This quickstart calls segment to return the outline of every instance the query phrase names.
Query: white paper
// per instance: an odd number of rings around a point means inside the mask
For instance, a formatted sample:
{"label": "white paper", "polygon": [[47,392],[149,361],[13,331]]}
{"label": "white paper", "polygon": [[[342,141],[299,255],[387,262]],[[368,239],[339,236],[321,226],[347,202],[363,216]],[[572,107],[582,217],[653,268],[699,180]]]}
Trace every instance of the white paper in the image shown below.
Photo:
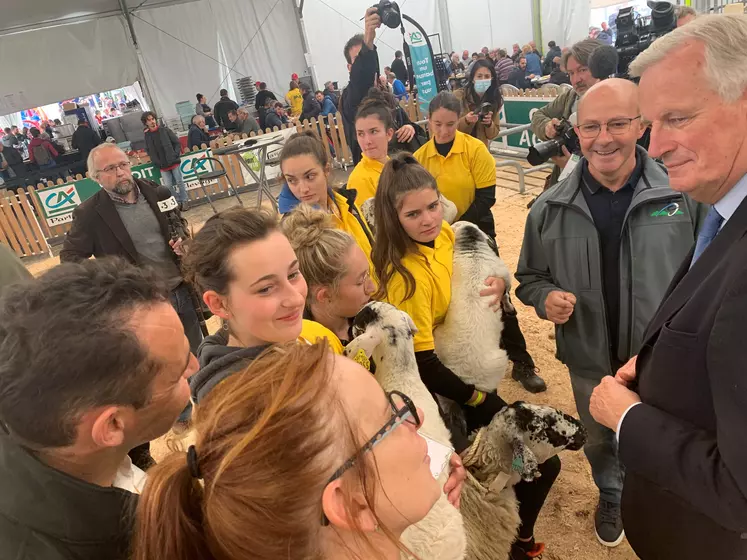
{"label": "white paper", "polygon": [[430,458],[430,468],[434,478],[438,479],[444,470],[448,467],[450,458],[454,450],[449,446],[440,443],[422,434],[419,434],[426,440],[428,447],[428,454]]}

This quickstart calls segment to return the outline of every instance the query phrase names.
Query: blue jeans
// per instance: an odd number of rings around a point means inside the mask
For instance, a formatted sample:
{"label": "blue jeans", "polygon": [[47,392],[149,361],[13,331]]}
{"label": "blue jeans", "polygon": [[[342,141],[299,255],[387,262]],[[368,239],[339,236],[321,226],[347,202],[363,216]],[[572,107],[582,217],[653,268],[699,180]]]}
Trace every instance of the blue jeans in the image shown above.
{"label": "blue jeans", "polygon": [[578,414],[587,431],[588,438],[584,448],[584,452],[591,467],[593,478],[602,499],[615,503],[620,504],[624,475],[624,471],[618,459],[618,447],[615,432],[596,422],[591,415],[589,409],[591,395],[594,388],[599,384],[598,380],[586,378],[571,372],[570,377]]}
{"label": "blue jeans", "polygon": [[[173,169],[168,171],[162,170],[160,172],[163,185],[169,188],[179,203],[183,203],[188,201],[188,197],[179,165]],[[178,189],[176,192],[173,185],[176,185]]]}

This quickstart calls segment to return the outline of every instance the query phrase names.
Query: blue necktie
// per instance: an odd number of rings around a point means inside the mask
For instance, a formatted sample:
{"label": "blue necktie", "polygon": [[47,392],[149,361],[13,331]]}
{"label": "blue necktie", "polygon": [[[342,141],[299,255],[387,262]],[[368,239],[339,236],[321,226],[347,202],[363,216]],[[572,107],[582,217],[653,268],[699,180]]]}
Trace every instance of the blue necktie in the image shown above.
{"label": "blue necktie", "polygon": [[704,221],[698,236],[691,264],[691,268],[717,235],[724,219],[712,205]]}

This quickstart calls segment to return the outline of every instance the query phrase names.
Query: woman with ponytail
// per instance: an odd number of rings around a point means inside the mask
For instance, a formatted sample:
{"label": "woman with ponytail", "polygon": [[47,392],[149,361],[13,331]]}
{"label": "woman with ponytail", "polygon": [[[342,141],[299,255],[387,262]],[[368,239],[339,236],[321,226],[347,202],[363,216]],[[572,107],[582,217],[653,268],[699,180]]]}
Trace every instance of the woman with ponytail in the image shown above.
{"label": "woman with ponytail", "polygon": [[371,375],[349,359],[331,355],[325,343],[309,346],[296,344],[273,347],[216,387],[200,404],[195,423],[196,440],[186,454],[175,451],[152,469],[138,505],[132,560],[273,560],[284,558],[311,560],[396,560],[413,557],[398,539],[406,528],[422,519],[438,499],[440,489],[430,470],[426,442],[417,432],[424,415],[403,393],[385,394]]}
{"label": "woman with ponytail", "polygon": [[[463,409],[469,432],[489,424],[495,414],[507,404],[494,391],[484,392],[463,381],[440,361],[435,351],[433,330],[444,322],[451,298],[452,267],[455,236],[450,226],[444,220],[436,180],[412,155],[401,153],[391,159],[384,168],[375,197],[376,242],[372,256],[379,287],[373,298],[386,301],[409,314],[417,328],[413,341],[417,365],[422,379],[429,391],[458,403]],[[534,542],[534,525],[548,492],[560,470],[560,460],[554,457],[540,466],[541,478],[532,482],[522,482],[515,486],[517,497],[521,503],[520,512],[522,523],[517,543],[512,550],[512,558],[518,560],[537,556],[545,546]],[[487,277],[480,297],[491,297],[491,306],[497,310],[505,290],[505,284],[502,278]]]}

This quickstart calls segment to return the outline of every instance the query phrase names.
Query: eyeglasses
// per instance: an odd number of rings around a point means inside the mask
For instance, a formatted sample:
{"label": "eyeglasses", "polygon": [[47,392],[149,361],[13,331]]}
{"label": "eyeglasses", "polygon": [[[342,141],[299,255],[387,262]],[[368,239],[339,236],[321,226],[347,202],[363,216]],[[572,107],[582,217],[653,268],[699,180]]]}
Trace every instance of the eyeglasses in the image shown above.
{"label": "eyeglasses", "polygon": [[420,428],[421,422],[416,407],[410,398],[398,391],[391,391],[387,396],[394,415],[382,428],[332,475],[327,484],[332,482],[339,478],[349,469],[354,466],[357,460],[367,452],[371,450],[377,445],[396,428],[405,421]]}
{"label": "eyeglasses", "polygon": [[122,162],[118,164],[113,164],[106,167],[100,170],[100,172],[109,173],[107,174],[114,173],[118,170],[125,171],[130,170],[132,163],[128,161],[126,162]]}
{"label": "eyeglasses", "polygon": [[[415,405],[409,397],[398,391],[393,391],[386,394],[393,412],[392,418],[370,439],[351,457],[339,468],[335,471],[326,484],[329,484],[339,478],[348,470],[353,467],[360,458],[367,452],[371,450],[403,423],[407,422],[417,427],[421,427],[421,420],[419,416]],[[330,522],[322,511],[322,525],[327,526]]]}
{"label": "eyeglasses", "polygon": [[637,119],[641,119],[639,114],[638,116],[630,118],[617,118],[604,123],[591,123],[579,125],[576,128],[580,137],[587,139],[591,139],[595,138],[600,134],[602,127],[606,127],[607,131],[612,135],[619,135],[623,134],[629,130],[632,122]]}

